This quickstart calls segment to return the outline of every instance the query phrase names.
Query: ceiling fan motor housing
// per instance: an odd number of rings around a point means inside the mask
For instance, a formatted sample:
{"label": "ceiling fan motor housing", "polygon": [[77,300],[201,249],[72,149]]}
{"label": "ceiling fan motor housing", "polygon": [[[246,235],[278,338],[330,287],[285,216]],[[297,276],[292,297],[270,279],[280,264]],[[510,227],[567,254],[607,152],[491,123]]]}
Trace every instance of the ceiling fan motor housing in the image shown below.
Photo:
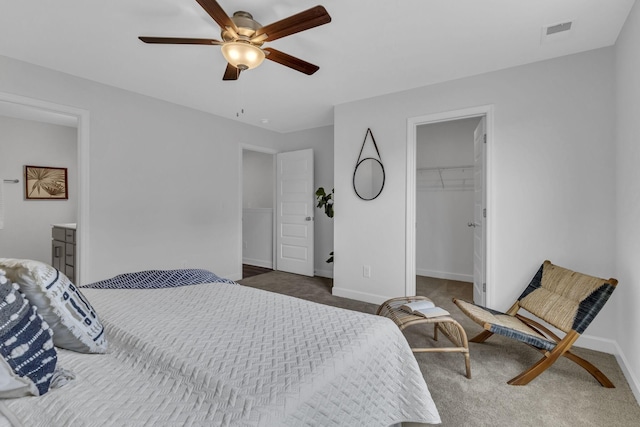
{"label": "ceiling fan motor housing", "polygon": [[[231,18],[231,19],[238,29],[237,33],[239,37],[237,40],[242,41],[246,41],[248,42],[258,29],[263,26],[252,18],[254,17],[250,13],[243,11],[236,11]],[[227,42],[236,40],[233,34],[226,30],[224,27],[221,32],[221,36],[224,41]],[[255,45],[261,46],[264,42],[260,41],[261,42],[251,42]]]}

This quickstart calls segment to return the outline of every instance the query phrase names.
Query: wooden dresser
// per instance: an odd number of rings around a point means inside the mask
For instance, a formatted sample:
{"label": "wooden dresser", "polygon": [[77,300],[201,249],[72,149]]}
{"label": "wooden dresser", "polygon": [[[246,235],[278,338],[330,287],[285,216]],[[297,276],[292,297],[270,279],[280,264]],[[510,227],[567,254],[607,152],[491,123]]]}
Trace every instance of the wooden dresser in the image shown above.
{"label": "wooden dresser", "polygon": [[52,266],[63,273],[75,284],[76,282],[76,224],[54,224],[52,230]]}

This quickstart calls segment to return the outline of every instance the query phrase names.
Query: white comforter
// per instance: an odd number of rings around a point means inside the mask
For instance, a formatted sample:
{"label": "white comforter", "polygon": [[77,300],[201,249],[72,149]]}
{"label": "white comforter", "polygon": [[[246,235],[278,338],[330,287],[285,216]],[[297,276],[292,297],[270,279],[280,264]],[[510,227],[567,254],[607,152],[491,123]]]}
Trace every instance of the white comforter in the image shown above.
{"label": "white comforter", "polygon": [[139,426],[211,426],[215,425],[262,426],[386,426],[403,421],[438,423],[440,419],[423,377],[406,341],[396,326],[389,319],[318,304],[278,294],[230,284],[203,284],[170,289],[143,290],[83,289],[107,329],[110,349],[107,355],[88,355],[59,350],[59,364],[77,375],[76,380],[43,396],[6,400],[0,404],[7,417],[28,426]]}

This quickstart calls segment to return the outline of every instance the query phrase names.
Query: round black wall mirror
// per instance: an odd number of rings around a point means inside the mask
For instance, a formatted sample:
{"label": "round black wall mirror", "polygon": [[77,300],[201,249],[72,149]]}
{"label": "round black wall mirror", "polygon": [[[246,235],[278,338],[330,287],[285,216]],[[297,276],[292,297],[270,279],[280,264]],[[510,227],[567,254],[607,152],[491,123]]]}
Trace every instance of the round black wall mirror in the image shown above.
{"label": "round black wall mirror", "polygon": [[354,189],[359,198],[366,200],[372,200],[378,197],[382,191],[385,181],[385,173],[383,165],[378,159],[372,158],[366,158],[359,161],[354,171],[353,182]]}

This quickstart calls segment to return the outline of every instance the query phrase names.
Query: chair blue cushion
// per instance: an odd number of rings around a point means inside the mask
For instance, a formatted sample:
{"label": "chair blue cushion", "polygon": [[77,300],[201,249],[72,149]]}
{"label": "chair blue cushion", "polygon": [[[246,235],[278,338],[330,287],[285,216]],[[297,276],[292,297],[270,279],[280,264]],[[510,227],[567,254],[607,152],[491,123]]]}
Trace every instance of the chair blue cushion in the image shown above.
{"label": "chair blue cushion", "polygon": [[533,346],[537,348],[544,349],[550,351],[556,346],[555,342],[537,337],[529,334],[524,333],[514,329],[494,324],[491,324],[489,331],[506,337],[515,339],[522,342]]}

